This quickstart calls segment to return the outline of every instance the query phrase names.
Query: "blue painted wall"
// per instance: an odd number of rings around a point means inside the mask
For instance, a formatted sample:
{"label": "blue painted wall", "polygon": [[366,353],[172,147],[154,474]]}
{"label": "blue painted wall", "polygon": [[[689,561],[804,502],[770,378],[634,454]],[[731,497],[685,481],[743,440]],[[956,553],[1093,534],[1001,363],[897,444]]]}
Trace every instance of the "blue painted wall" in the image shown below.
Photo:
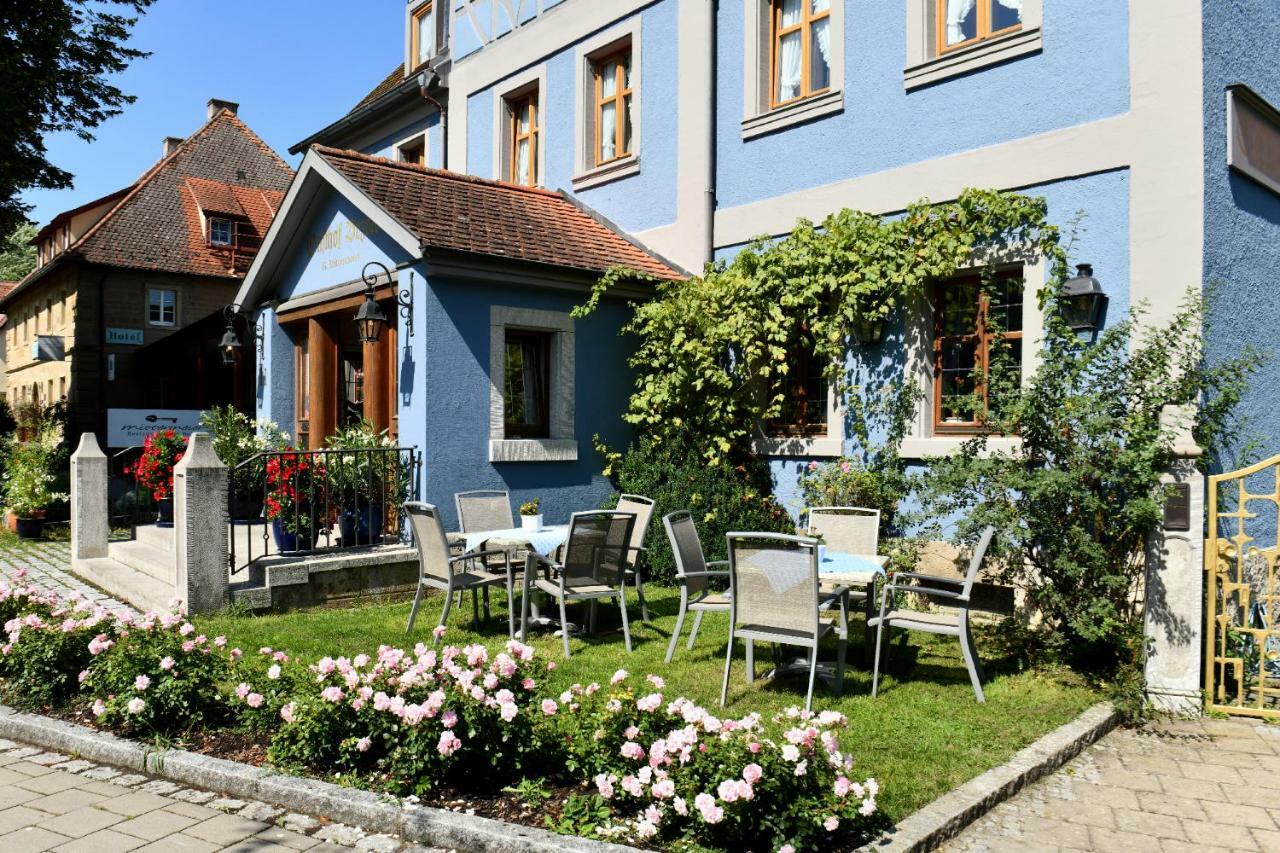
{"label": "blue painted wall", "polygon": [[275,296],[283,301],[328,287],[358,280],[365,263],[378,261],[393,268],[408,256],[401,249],[375,226],[352,204],[337,193],[327,191],[312,204],[312,213],[302,231],[303,239],[294,245],[294,258],[281,275]]}
{"label": "blue painted wall", "polygon": [[415,119],[362,149],[362,153],[393,159],[397,157],[394,145],[425,130],[427,134],[427,165],[436,168],[441,167],[443,160],[444,140],[438,113],[433,111],[430,115]]}
{"label": "blue painted wall", "polygon": [[[642,169],[636,175],[577,193],[577,197],[625,230],[640,231],[672,223],[676,218],[677,118],[677,0],[665,0],[641,11],[640,62],[640,129],[638,153]],[[543,94],[542,143],[546,148],[544,186],[572,191],[572,179],[578,172],[575,161],[575,118],[582,108],[576,101],[576,41],[546,58],[547,91]],[[470,173],[492,178],[500,176],[493,146],[494,97],[508,88],[501,81],[490,88],[469,95],[467,111],[467,168]]]}
{"label": "blue painted wall", "polygon": [[[1231,357],[1248,344],[1272,351],[1271,357],[1252,381],[1240,411],[1250,422],[1249,434],[1259,439],[1261,457],[1280,453],[1280,434],[1273,425],[1280,408],[1280,353],[1275,352],[1275,332],[1280,323],[1280,196],[1227,167],[1225,87],[1243,82],[1274,106],[1280,107],[1280,64],[1277,60],[1277,47],[1280,43],[1280,17],[1272,0],[1235,0],[1228,11],[1210,0],[1203,0],[1205,62],[1204,93],[1205,157],[1205,281],[1219,285],[1213,299],[1207,353],[1211,362]],[[1231,446],[1215,461],[1218,470],[1231,469],[1239,464],[1239,446]]]}
{"label": "blue painted wall", "polygon": [[629,309],[620,301],[607,299],[593,316],[575,322],[576,360],[575,436],[579,447],[577,462],[488,463],[490,382],[489,377],[490,306],[501,305],[567,312],[582,299],[577,295],[511,285],[488,285],[436,277],[420,294],[424,321],[418,340],[422,355],[416,374],[418,388],[426,391],[425,403],[401,412],[401,435],[424,449],[424,499],[443,508],[447,526],[456,523],[453,501],[455,492],[478,489],[508,489],[514,506],[538,496],[548,524],[566,522],[571,512],[597,508],[611,493],[610,484],[599,474],[604,462],[592,448],[592,434],[600,434],[611,446],[624,446],[632,433],[621,420],[633,383],[625,362],[628,342],[618,335]]}
{"label": "blue painted wall", "polygon": [[256,408],[258,418],[273,421],[292,437],[295,425],[294,361],[294,343],[277,323],[273,309],[267,308],[260,312],[260,322],[264,332],[264,343],[258,356],[256,382],[257,391]]}
{"label": "blue painted wall", "polygon": [[903,85],[906,35],[905,2],[846,3],[844,31],[844,112],[743,143],[740,134],[744,113],[742,3],[726,2],[719,6],[717,65],[717,194],[723,208],[1123,113],[1128,110],[1128,4],[1090,0],[1047,0],[1044,4],[1044,52],[907,93]]}

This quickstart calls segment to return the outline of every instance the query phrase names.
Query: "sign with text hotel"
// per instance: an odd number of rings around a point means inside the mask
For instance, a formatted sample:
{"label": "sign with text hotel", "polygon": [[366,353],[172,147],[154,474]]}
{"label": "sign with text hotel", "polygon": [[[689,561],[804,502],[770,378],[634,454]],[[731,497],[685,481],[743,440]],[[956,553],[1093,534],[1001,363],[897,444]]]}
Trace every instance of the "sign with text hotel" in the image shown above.
{"label": "sign with text hotel", "polygon": [[200,428],[201,410],[133,409],[108,409],[107,446],[111,448],[124,448],[142,445],[147,436],[170,429],[186,437]]}

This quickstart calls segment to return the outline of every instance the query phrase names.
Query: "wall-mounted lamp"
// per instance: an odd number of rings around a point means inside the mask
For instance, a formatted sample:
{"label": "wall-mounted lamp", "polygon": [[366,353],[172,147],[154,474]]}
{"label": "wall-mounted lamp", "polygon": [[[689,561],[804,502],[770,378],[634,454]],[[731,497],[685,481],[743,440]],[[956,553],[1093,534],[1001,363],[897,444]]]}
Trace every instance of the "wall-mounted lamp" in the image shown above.
{"label": "wall-mounted lamp", "polygon": [[1079,331],[1095,332],[1101,327],[1102,313],[1107,301],[1107,297],[1097,279],[1094,278],[1092,265],[1087,263],[1077,265],[1077,275],[1064,283],[1062,293],[1060,308],[1063,319],[1072,330]]}
{"label": "wall-mounted lamp", "polygon": [[[388,317],[376,299],[376,289],[379,282],[378,268],[390,284],[391,272],[387,266],[377,261],[372,261],[366,264],[362,272],[362,277],[366,287],[364,300],[354,317],[357,327],[360,340],[365,343],[377,343],[388,321]],[[414,337],[413,324],[414,282],[413,271],[409,272],[409,286],[397,294],[395,302],[409,337]]]}
{"label": "wall-mounted lamp", "polygon": [[857,344],[863,347],[879,345],[883,340],[888,319],[879,310],[879,305],[870,308],[859,304],[859,315],[853,325],[852,332]]}
{"label": "wall-mounted lamp", "polygon": [[225,307],[223,312],[227,322],[227,326],[219,346],[222,356],[222,365],[227,366],[234,366],[238,358],[239,352],[243,349],[243,345],[235,327],[235,321],[237,317],[241,318],[244,322],[246,329],[251,331],[256,344],[260,352],[266,334],[260,316],[255,324],[250,314],[237,305],[233,304]]}

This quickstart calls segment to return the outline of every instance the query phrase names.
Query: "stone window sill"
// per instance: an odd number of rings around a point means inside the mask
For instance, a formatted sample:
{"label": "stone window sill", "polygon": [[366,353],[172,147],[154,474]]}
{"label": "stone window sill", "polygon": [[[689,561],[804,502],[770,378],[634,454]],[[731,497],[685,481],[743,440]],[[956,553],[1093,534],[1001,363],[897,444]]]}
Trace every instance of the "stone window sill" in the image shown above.
{"label": "stone window sill", "polygon": [[[946,456],[955,453],[967,441],[973,438],[973,435],[939,435],[930,437],[909,437],[904,439],[899,453],[905,459],[922,459],[927,457]],[[1020,447],[1020,438],[1013,436],[990,436],[987,441],[988,451],[1000,451],[1007,452],[1015,450]]]}
{"label": "stone window sill", "polygon": [[489,441],[489,462],[557,462],[576,461],[578,457],[578,445],[576,439],[505,439]]}
{"label": "stone window sill", "polygon": [[819,118],[842,112],[844,108],[842,91],[837,90],[810,97],[745,119],[741,123],[743,141],[778,131]]}
{"label": "stone window sill", "polygon": [[640,161],[638,155],[632,155],[596,167],[586,171],[572,178],[572,185],[575,192],[596,187],[618,180],[636,175],[640,172]]}
{"label": "stone window sill", "polygon": [[840,457],[843,452],[843,442],[839,439],[825,436],[809,437],[798,437],[758,437],[753,440],[753,450],[757,455],[776,457]]}
{"label": "stone window sill", "polygon": [[970,47],[957,50],[908,67],[904,71],[904,84],[907,91],[933,84],[1015,58],[1042,51],[1042,29],[1038,26],[1001,37],[980,42]]}

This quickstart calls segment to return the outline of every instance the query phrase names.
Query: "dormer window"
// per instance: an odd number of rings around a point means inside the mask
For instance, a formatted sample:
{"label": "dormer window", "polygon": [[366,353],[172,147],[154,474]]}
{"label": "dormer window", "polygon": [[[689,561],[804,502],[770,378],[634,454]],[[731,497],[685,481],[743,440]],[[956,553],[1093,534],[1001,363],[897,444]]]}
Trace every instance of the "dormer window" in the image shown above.
{"label": "dormer window", "polygon": [[435,22],[432,2],[427,2],[412,11],[410,23],[411,33],[411,51],[412,65],[415,69],[426,63],[434,55],[435,41]]}
{"label": "dormer window", "polygon": [[217,246],[231,246],[234,239],[234,225],[229,219],[211,218],[208,225],[208,237],[210,245]]}

